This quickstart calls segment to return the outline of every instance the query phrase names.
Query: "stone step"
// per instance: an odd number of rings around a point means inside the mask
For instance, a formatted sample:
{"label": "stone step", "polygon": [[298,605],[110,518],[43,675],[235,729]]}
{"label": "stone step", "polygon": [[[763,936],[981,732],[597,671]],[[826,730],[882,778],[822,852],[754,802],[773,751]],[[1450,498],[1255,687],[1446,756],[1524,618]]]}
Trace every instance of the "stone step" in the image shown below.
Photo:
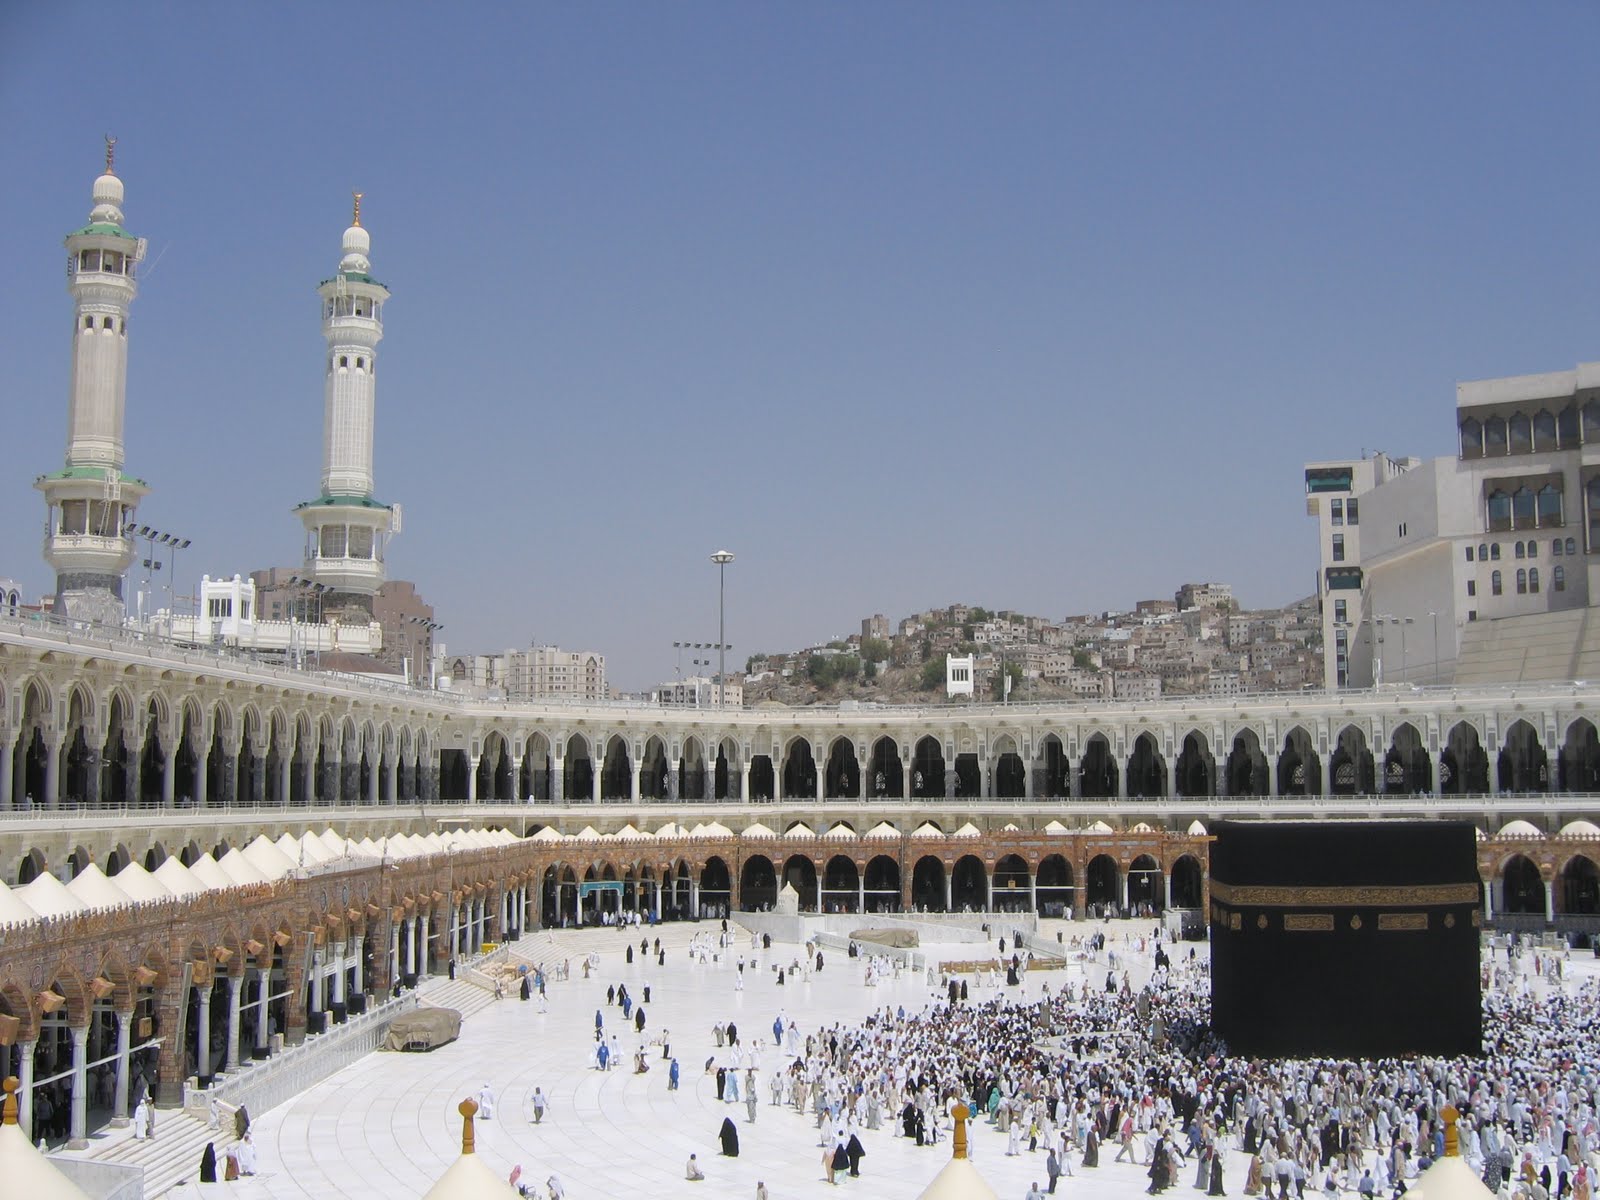
{"label": "stone step", "polygon": [[224,1116],[223,1128],[211,1129],[207,1123],[177,1109],[161,1109],[156,1112],[156,1137],[140,1141],[133,1138],[130,1130],[120,1130],[102,1147],[92,1147],[84,1156],[92,1159],[141,1168],[144,1172],[144,1194],[147,1200],[154,1200],[184,1181],[198,1181],[201,1160],[207,1143],[214,1143],[217,1152],[219,1180],[224,1168],[225,1148],[234,1142],[231,1116]]}
{"label": "stone step", "polygon": [[465,1019],[496,1002],[493,992],[461,979],[453,981],[442,979],[428,981],[419,988],[418,994],[421,1004],[457,1010]]}

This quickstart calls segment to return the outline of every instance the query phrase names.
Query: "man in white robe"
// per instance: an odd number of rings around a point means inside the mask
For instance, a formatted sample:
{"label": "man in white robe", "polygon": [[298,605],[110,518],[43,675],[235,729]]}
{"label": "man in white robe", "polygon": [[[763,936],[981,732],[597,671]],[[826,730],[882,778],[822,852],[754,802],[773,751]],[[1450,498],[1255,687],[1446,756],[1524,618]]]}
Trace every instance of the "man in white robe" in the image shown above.
{"label": "man in white robe", "polygon": [[489,1084],[485,1083],[480,1090],[478,1097],[479,1108],[477,1116],[483,1119],[492,1119],[494,1115],[494,1095]]}
{"label": "man in white robe", "polygon": [[144,1140],[149,1136],[150,1126],[150,1109],[146,1097],[141,1096],[135,1108],[133,1116],[133,1135],[136,1140]]}

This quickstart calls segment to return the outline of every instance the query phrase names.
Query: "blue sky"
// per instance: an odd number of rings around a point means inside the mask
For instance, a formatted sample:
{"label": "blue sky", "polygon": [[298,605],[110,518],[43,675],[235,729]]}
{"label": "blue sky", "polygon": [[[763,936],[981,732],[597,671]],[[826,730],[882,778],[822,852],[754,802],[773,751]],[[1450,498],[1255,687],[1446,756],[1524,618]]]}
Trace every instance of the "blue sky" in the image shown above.
{"label": "blue sky", "polygon": [[315,493],[320,467],[322,345],[314,286],[336,266],[352,188],[364,189],[374,273],[392,287],[379,379],[377,491],[406,509],[389,565],[436,605],[452,650],[498,650],[535,640],[606,652],[614,682],[635,687],[673,672],[672,640],[715,640],[717,548],[728,547],[728,634],[737,658],[851,632],[863,616],[965,601],[1058,616],[1169,594],[1184,579],[1227,579],[1246,605],[1281,604],[1311,591],[1316,549],[1303,503],[1302,463],[1362,452],[1449,454],[1455,380],[1559,369],[1600,357],[1594,5],[882,4],[259,5],[141,4],[117,12],[79,3],[0,4],[0,242],[6,264],[0,323],[7,432],[0,483],[0,573],[48,590],[35,477],[63,460],[70,329],[61,236],[84,221],[105,131],[117,134],[127,225],[151,244],[131,322],[127,466],[154,485],[140,519],[193,537],[185,575],[294,563],[303,540],[291,506]]}

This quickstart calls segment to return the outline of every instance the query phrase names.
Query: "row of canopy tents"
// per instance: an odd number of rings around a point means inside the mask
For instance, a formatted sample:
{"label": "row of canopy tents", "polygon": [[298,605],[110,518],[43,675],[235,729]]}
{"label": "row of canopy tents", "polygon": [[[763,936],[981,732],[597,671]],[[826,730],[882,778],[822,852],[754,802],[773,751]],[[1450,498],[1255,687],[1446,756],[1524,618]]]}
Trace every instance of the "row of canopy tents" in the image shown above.
{"label": "row of canopy tents", "polygon": [[[691,829],[670,820],[653,833],[636,827],[631,822],[613,833],[602,834],[592,826],[586,826],[576,834],[564,834],[552,827],[544,827],[532,835],[532,840],[545,842],[596,841],[602,842],[692,838],[725,838],[764,839],[806,837],[820,837],[826,839],[886,839],[902,837],[901,830],[887,822],[880,822],[861,835],[847,824],[839,821],[820,835],[804,821],[794,822],[780,833],[758,821],[737,833],[718,821],[694,825]],[[950,834],[931,822],[924,822],[909,834],[912,838],[977,837],[983,832],[969,821]],[[1046,835],[1061,836],[1073,833],[1108,834],[1115,832],[1112,826],[1099,820],[1083,829],[1075,831],[1053,819],[1041,830]],[[1197,821],[1188,832],[1203,835],[1205,828]],[[1130,832],[1152,832],[1151,826],[1140,824]],[[1019,826],[1013,823],[1004,826],[1004,832],[1020,832]]]}
{"label": "row of canopy tents", "polygon": [[65,883],[46,871],[27,884],[12,888],[0,882],[0,927],[193,896],[209,891],[274,882],[296,872],[311,873],[385,861],[394,861],[464,849],[485,849],[518,842],[518,836],[506,830],[462,829],[418,835],[397,835],[380,839],[345,839],[330,828],[319,834],[308,832],[298,838],[286,832],[274,841],[261,834],[243,848],[231,848],[218,859],[206,852],[186,866],[176,857],[169,857],[152,872],[132,861],[110,878],[92,863]]}

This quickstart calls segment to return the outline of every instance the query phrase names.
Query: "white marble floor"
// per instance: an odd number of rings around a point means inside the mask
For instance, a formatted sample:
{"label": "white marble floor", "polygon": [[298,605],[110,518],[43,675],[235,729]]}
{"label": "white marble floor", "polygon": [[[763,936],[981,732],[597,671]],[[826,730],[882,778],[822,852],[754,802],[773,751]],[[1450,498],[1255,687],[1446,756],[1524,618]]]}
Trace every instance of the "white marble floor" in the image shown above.
{"label": "white marble floor", "polygon": [[[262,1172],[252,1179],[205,1189],[240,1198],[421,1197],[460,1151],[458,1103],[488,1083],[499,1100],[495,1120],[477,1122],[477,1153],[501,1175],[520,1163],[525,1184],[559,1174],[569,1197],[754,1196],[757,1180],[764,1180],[774,1200],[836,1193],[824,1180],[813,1119],[770,1105],[762,1071],[758,1120],[749,1125],[743,1105],[720,1104],[703,1063],[715,1054],[712,1023],[734,1019],[744,1039],[766,1036],[780,1008],[797,1021],[803,1034],[836,1022],[856,1023],[876,1007],[904,1004],[910,1012],[934,997],[924,981],[908,976],[868,989],[858,963],[838,953],[807,983],[776,987],[768,963],[791,960],[797,948],[775,945],[737,992],[732,964],[692,965],[683,947],[695,929],[713,925],[651,929],[669,948],[665,968],[641,957],[626,965],[623,935],[613,930],[563,935],[569,944],[593,946],[602,956],[594,977],[550,984],[550,1012],[508,997],[467,1020],[459,1041],[428,1054],[375,1054],[254,1122]],[[949,1158],[949,1142],[920,1149],[886,1126],[862,1135],[867,1152],[861,1179],[844,1182],[838,1191],[893,1200],[912,1200]],[[646,1039],[668,1028],[682,1074],[681,1090],[669,1092],[666,1067],[654,1049],[648,1075],[633,1074],[630,1055],[641,1039],[605,1001],[605,987],[621,981],[636,998],[650,984]],[[1021,1199],[1034,1179],[1045,1184],[1043,1153],[1007,1158],[1004,1136],[979,1123],[972,1143],[975,1163],[1001,1197]],[[1097,1169],[1061,1182],[1061,1192],[1133,1199],[1147,1184],[1143,1168],[1111,1162],[1114,1146]],[[629,1062],[605,1074],[589,1068],[596,1008],[619,1033]],[[722,1158],[716,1135],[724,1115],[734,1116],[740,1131],[741,1157]],[[1227,1163],[1227,1190],[1238,1196],[1247,1164],[1236,1152]],[[527,1099],[537,1085],[551,1100],[544,1122],[535,1126]],[[683,1164],[695,1152],[708,1177],[702,1185],[685,1182]],[[746,937],[734,952],[751,955]],[[1188,1178],[1172,1195],[1189,1195]],[[766,1066],[779,1063],[769,1047]]]}

